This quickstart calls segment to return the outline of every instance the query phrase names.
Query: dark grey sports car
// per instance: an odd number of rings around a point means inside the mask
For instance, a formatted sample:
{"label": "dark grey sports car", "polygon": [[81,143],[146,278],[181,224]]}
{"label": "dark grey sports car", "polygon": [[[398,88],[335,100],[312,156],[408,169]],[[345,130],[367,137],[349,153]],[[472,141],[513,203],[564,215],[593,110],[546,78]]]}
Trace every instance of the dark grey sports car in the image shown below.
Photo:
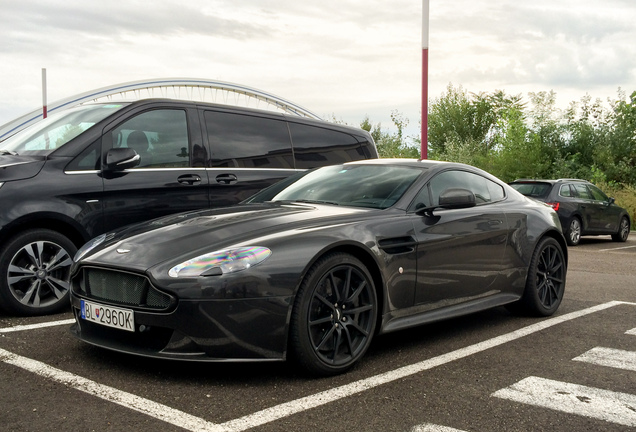
{"label": "dark grey sports car", "polygon": [[76,322],[70,331],[85,342],[113,350],[145,356],[182,360],[227,361],[284,360],[291,356],[305,369],[320,376],[341,373],[361,359],[375,335],[503,305],[511,309],[539,316],[553,315],[562,300],[566,282],[567,250],[557,215],[550,207],[525,197],[486,172],[467,165],[430,161],[380,159],[315,169],[276,184],[236,207],[187,213],[163,218],[98,237],[79,250],[71,277],[71,296]]}

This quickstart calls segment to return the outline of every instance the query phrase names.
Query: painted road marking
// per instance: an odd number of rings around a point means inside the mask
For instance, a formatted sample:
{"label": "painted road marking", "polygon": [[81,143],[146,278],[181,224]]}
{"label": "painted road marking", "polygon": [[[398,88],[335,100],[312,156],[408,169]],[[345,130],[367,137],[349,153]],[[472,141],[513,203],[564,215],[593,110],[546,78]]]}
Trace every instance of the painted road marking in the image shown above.
{"label": "painted road marking", "polygon": [[600,347],[596,347],[573,359],[575,361],[579,361],[593,364],[603,366],[621,369],[625,370],[636,371],[636,352],[632,351],[627,351],[609,348]]}
{"label": "painted road marking", "polygon": [[424,424],[413,427],[410,432],[465,432],[465,431],[444,426],[433,424]]}
{"label": "painted road marking", "polygon": [[622,247],[610,248],[598,250],[598,252],[610,251],[619,250],[625,249],[636,248],[636,246],[624,246],[626,247]]}
{"label": "painted road marking", "polygon": [[636,328],[635,328],[633,329],[632,329],[626,332],[626,334],[631,335],[636,335]]}
{"label": "painted road marking", "polygon": [[[93,390],[86,390],[87,386],[99,385],[99,397],[144,413],[150,416],[187,429],[202,431],[240,432],[314,408],[318,407],[367,390],[476,354],[569,321],[620,305],[636,305],[632,303],[617,301],[613,301],[581,310],[550,318],[509,333],[414,364],[305,397],[268,408],[228,422],[218,425],[136,396],[51,367],[42,363],[0,349],[0,360],[22,368],[50,379],[57,380],[68,386],[95,395]],[[135,402],[121,402],[131,397]],[[183,415],[182,423],[178,423]]]}
{"label": "painted road marking", "polygon": [[67,319],[69,320],[64,320],[48,322],[38,324],[28,325],[21,325],[10,327],[0,328],[0,333],[6,333],[22,331],[37,329],[55,326],[64,325],[69,325],[74,323],[76,319]]}
{"label": "painted road marking", "polygon": [[495,392],[492,396],[508,400],[559,411],[602,420],[609,422],[632,427],[636,425],[636,395],[616,392],[536,377],[528,377],[510,387]]}
{"label": "painted road marking", "polygon": [[104,385],[88,379],[53,367],[39,361],[20,356],[0,348],[0,360],[51,380],[64,384],[69,387],[131,409],[185,429],[195,431],[223,431],[219,427],[204,420],[186,413],[132,394]]}

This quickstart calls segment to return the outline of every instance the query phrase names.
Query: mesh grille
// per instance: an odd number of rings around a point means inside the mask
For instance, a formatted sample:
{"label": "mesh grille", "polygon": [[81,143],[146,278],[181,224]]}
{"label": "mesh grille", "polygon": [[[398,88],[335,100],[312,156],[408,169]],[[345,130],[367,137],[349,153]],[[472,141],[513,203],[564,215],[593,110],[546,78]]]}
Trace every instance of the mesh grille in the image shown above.
{"label": "mesh grille", "polygon": [[88,297],[113,303],[129,306],[137,306],[156,309],[164,309],[170,306],[171,302],[170,296],[155,289],[145,277],[128,273],[92,268],[84,268],[85,284],[85,292]]}

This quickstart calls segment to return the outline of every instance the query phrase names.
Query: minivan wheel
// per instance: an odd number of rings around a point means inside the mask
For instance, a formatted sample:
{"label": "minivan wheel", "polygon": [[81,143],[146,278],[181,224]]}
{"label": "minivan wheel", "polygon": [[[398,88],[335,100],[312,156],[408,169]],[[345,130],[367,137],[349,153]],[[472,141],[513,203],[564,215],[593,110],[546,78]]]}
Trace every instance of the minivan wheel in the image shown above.
{"label": "minivan wheel", "polygon": [[618,242],[626,242],[628,238],[630,230],[630,224],[628,218],[624,216],[621,220],[619,226],[618,232],[612,235],[612,240]]}
{"label": "minivan wheel", "polygon": [[581,235],[581,224],[580,220],[575,216],[570,222],[565,235],[567,242],[568,246],[575,246],[579,244]]}
{"label": "minivan wheel", "polygon": [[68,238],[57,232],[45,229],[36,229],[21,233],[10,239],[0,252],[0,306],[8,312],[27,316],[48,314],[60,311],[69,306],[69,278],[73,257],[77,250],[76,246]]}

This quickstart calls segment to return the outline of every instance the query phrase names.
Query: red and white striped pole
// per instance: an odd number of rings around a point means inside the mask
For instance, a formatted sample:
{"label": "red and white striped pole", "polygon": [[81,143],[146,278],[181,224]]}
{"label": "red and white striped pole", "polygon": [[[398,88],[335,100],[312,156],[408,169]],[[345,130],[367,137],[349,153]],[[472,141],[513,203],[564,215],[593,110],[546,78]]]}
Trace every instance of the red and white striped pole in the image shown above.
{"label": "red and white striped pole", "polygon": [[421,159],[427,159],[428,157],[428,90],[428,55],[429,33],[429,0],[423,0],[422,13],[422,87],[421,130]]}
{"label": "red and white striped pole", "polygon": [[47,119],[47,99],[46,95],[47,91],[46,84],[46,68],[42,68],[42,89],[43,109],[43,119]]}

